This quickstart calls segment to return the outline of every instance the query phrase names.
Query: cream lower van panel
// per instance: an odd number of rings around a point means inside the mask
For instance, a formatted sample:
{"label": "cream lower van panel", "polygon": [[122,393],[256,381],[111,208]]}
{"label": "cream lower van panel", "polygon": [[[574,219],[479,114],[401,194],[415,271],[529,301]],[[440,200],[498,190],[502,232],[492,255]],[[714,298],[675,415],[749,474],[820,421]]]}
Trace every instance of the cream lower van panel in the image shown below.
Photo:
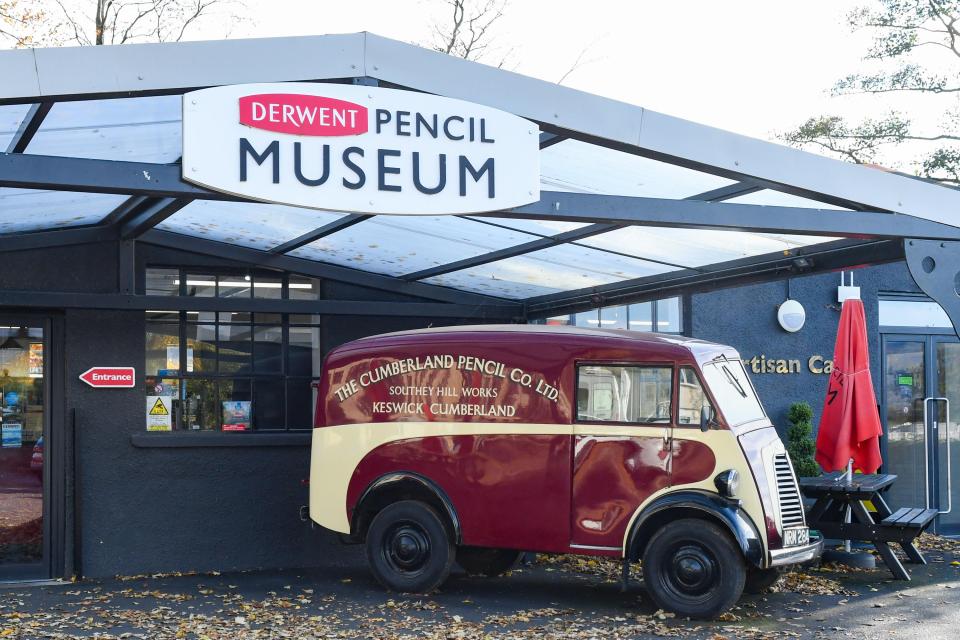
{"label": "cream lower van panel", "polygon": [[663,495],[689,489],[700,489],[714,493],[718,493],[713,478],[722,471],[734,468],[740,475],[740,485],[736,497],[740,500],[742,508],[752,520],[759,533],[764,549],[767,549],[767,535],[762,504],[758,489],[749,465],[734,433],[726,430],[714,430],[703,432],[698,429],[674,429],[674,440],[689,440],[704,443],[713,451],[716,461],[715,467],[708,477],[701,482],[671,486],[653,493],[634,511],[626,529],[623,542],[623,554],[627,551],[626,547],[631,530],[636,520],[644,509]]}
{"label": "cream lower van panel", "polygon": [[438,422],[384,422],[342,425],[313,429],[311,456],[309,509],[311,519],[326,528],[343,533],[350,533],[350,524],[347,512],[347,496],[350,482],[356,468],[367,454],[382,445],[401,440],[439,436],[506,435],[530,436],[539,435],[572,435],[572,425],[535,424]]}

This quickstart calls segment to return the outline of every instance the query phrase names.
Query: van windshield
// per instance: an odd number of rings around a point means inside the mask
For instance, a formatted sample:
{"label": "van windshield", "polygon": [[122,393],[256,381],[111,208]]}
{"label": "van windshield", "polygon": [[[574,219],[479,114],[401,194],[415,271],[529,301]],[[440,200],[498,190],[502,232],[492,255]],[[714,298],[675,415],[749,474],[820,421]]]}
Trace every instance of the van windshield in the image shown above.
{"label": "van windshield", "polygon": [[766,418],[765,414],[741,361],[727,359],[722,356],[702,365],[705,380],[716,400],[723,415],[731,427],[751,421]]}

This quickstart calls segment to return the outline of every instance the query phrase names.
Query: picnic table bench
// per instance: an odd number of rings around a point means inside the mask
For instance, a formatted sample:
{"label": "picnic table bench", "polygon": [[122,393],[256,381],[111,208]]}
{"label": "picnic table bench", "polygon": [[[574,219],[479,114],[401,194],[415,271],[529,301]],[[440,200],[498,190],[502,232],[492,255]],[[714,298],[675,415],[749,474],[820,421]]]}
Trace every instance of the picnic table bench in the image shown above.
{"label": "picnic table bench", "polygon": [[[807,525],[822,532],[825,537],[844,540],[863,540],[872,543],[887,566],[896,578],[909,581],[911,576],[890,547],[890,543],[899,544],[911,563],[926,564],[926,560],[913,541],[930,525],[939,512],[935,509],[917,508],[902,508],[893,513],[880,493],[892,484],[898,476],[891,474],[856,474],[849,481],[844,473],[831,473],[815,478],[801,478],[799,484],[804,495],[817,500],[807,514]],[[868,500],[877,510],[872,514],[864,504]],[[850,522],[846,522],[847,507],[851,514]]]}

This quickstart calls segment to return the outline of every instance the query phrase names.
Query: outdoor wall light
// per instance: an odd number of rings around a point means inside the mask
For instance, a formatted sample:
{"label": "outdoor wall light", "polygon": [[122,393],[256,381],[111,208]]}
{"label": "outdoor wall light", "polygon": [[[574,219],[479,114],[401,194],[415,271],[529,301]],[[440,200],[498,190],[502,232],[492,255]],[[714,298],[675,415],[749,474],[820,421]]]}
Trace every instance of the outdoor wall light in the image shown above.
{"label": "outdoor wall light", "polygon": [[780,325],[785,331],[792,333],[799,331],[804,326],[805,320],[805,310],[801,303],[795,300],[788,299],[778,307],[777,318]]}

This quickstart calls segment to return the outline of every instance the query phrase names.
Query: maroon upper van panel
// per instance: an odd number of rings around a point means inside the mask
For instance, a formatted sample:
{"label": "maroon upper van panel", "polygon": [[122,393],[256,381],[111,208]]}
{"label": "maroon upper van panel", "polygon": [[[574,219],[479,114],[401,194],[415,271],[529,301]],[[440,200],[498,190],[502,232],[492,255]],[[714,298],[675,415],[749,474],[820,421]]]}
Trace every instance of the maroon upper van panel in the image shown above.
{"label": "maroon upper van panel", "polygon": [[470,327],[453,327],[394,333],[360,339],[332,350],[326,359],[318,397],[315,427],[360,423],[406,421],[482,422],[570,424],[573,418],[575,361],[587,361],[686,364],[695,362],[684,338],[632,332],[529,325],[493,325]]}

